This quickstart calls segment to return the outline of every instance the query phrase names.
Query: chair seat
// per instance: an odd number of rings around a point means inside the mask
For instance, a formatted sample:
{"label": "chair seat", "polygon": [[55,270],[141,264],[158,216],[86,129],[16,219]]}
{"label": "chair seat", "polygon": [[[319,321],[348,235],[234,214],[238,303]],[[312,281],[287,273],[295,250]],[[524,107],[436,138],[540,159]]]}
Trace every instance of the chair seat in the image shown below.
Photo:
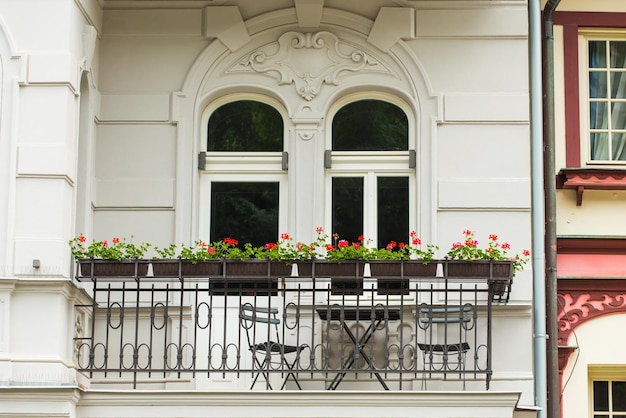
{"label": "chair seat", "polygon": [[296,352],[301,350],[302,348],[297,346],[282,344],[276,342],[268,341],[269,342],[255,344],[250,346],[250,351],[268,351],[268,346],[271,353],[291,353]]}
{"label": "chair seat", "polygon": [[428,344],[418,343],[418,347],[425,352],[439,353],[452,352],[465,352],[469,351],[470,347],[468,343],[464,342],[463,343],[447,344]]}

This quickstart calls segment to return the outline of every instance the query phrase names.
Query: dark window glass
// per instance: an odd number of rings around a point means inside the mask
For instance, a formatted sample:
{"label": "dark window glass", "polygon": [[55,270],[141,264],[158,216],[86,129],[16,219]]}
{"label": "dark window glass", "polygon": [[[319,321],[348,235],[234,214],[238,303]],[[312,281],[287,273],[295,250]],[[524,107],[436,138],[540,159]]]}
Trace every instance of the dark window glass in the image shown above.
{"label": "dark window glass", "polygon": [[261,246],[268,242],[275,242],[278,236],[279,196],[279,184],[275,182],[213,182],[211,186],[211,227],[210,235],[212,241],[220,240],[226,237],[237,239],[241,245],[249,241],[254,246]]}
{"label": "dark window glass", "polygon": [[407,243],[409,230],[409,181],[408,177],[379,177],[377,186],[378,200],[378,208],[377,212],[378,220],[378,239],[377,248],[383,248],[392,240],[398,243],[402,242]]}
{"label": "dark window glass", "polygon": [[387,102],[376,100],[362,100],[347,105],[337,112],[332,122],[332,150],[339,151],[391,151],[408,150],[408,120],[406,114],[397,106]]}
{"label": "dark window glass", "polygon": [[363,234],[363,205],[364,185],[362,177],[334,177],[332,180],[332,233],[337,233],[341,239],[345,239],[351,242],[357,241],[359,236]]}
{"label": "dark window glass", "polygon": [[208,151],[232,151],[279,152],[283,151],[283,120],[279,112],[274,108],[266,104],[255,101],[245,100],[226,104],[216,109],[210,117],[208,123]]}
{"label": "dark window glass", "polygon": [[612,381],[612,395],[613,411],[618,412],[626,412],[626,382],[622,381]]}
{"label": "dark window glass", "polygon": [[608,381],[593,381],[593,405],[594,411],[609,411],[609,398]]}

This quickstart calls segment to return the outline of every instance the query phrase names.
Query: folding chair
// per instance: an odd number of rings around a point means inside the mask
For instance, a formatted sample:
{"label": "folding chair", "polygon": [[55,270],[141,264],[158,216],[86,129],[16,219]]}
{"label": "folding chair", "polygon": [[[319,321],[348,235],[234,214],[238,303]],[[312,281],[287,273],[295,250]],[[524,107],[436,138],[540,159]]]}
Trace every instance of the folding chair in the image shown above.
{"label": "folding chair", "polygon": [[300,352],[304,349],[304,345],[297,346],[281,343],[279,325],[278,310],[274,308],[257,307],[247,303],[240,306],[240,323],[245,330],[249,349],[252,354],[253,362],[253,368],[258,368],[258,372],[253,374],[254,378],[250,390],[254,387],[259,377],[263,376],[269,389],[273,389],[270,382],[270,371],[281,370],[288,370],[280,390],[285,387],[290,376],[300,390],[302,390],[293,369],[300,356]]}
{"label": "folding chair", "polygon": [[463,389],[465,389],[466,378],[465,369],[466,355],[470,348],[467,338],[467,332],[474,327],[473,315],[474,308],[470,303],[459,306],[421,304],[419,310],[419,326],[424,332],[426,339],[425,343],[417,343],[418,347],[423,353],[424,372],[421,386],[426,389],[426,375],[442,374],[444,381],[449,372],[458,372],[463,382]]}

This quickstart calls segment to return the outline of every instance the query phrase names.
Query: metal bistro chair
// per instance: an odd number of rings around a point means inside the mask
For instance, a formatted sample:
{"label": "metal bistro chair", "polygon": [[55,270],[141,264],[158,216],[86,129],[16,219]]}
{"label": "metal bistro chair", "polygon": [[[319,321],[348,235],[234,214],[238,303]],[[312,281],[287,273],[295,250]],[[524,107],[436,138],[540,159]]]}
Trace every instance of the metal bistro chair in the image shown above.
{"label": "metal bistro chair", "polygon": [[467,332],[474,327],[473,319],[474,305],[466,304],[459,306],[421,304],[419,310],[419,326],[424,332],[426,342],[417,344],[419,348],[423,353],[424,372],[422,383],[423,388],[426,389],[426,375],[442,374],[445,381],[448,372],[458,373],[463,382],[463,389],[465,390],[466,377],[465,370],[466,355],[470,348],[467,338]]}
{"label": "metal bistro chair", "polygon": [[293,369],[300,356],[300,352],[304,349],[304,345],[297,346],[285,344],[280,341],[280,335],[278,309],[253,306],[252,304],[247,303],[240,306],[240,323],[245,330],[249,349],[252,354],[254,365],[259,371],[253,374],[254,378],[250,390],[254,387],[258,379],[262,375],[266,381],[267,387],[273,390],[270,381],[271,370],[288,370],[280,390],[285,387],[290,376],[300,390],[302,390]]}

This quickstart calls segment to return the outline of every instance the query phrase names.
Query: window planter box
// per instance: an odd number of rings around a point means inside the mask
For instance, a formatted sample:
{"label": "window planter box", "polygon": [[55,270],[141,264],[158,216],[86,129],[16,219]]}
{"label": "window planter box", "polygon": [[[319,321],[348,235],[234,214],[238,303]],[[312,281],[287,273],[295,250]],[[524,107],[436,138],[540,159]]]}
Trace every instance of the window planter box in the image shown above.
{"label": "window planter box", "polygon": [[448,277],[485,278],[489,278],[489,291],[492,302],[508,302],[512,285],[513,271],[513,261],[480,260],[472,261],[450,260],[443,261],[444,276]]}
{"label": "window planter box", "polygon": [[224,276],[259,277],[287,277],[291,275],[292,267],[291,265],[281,261],[271,261],[255,259],[238,260],[226,259],[224,265]]}
{"label": "window planter box", "polygon": [[513,265],[512,261],[479,260],[473,261],[447,260],[443,262],[444,277],[464,277],[487,278],[508,278],[512,277]]}
{"label": "window planter box", "polygon": [[97,259],[82,259],[78,261],[80,272],[80,276],[85,277],[142,277],[147,275],[149,260],[119,260]]}
{"label": "window planter box", "polygon": [[220,276],[222,272],[222,267],[223,261],[220,259],[211,259],[209,260],[199,261],[195,264],[188,260],[153,260],[152,263],[153,273],[154,277],[179,277],[179,273],[181,277],[211,277]]}
{"label": "window planter box", "polygon": [[369,263],[372,277],[433,277],[436,275],[437,267],[437,262],[434,261],[426,264],[422,261],[418,260],[370,260]]}

